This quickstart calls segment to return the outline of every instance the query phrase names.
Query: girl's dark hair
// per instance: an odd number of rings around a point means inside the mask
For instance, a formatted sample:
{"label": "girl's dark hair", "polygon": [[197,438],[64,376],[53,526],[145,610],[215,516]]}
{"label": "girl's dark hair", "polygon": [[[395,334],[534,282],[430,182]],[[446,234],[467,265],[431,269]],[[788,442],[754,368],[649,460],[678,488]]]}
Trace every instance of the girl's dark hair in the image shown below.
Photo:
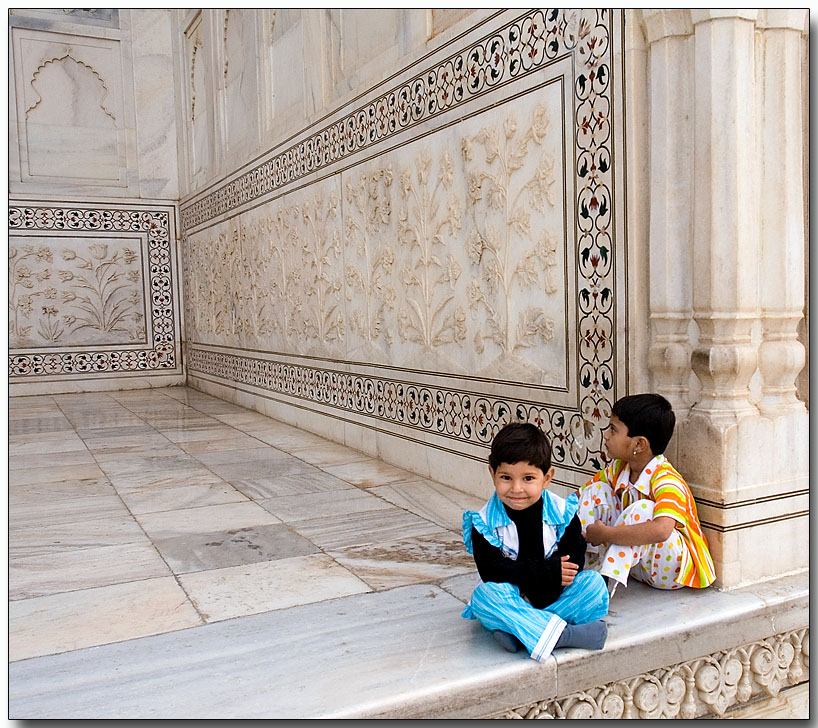
{"label": "girl's dark hair", "polygon": [[675,425],[675,415],[668,400],[658,394],[647,393],[623,397],[613,404],[612,413],[628,428],[628,435],[632,437],[644,436],[649,442],[653,456],[658,455],[664,452],[673,433]]}
{"label": "girl's dark hair", "polygon": [[518,462],[527,462],[546,473],[551,468],[551,448],[548,439],[543,431],[533,424],[529,423],[515,422],[506,425],[497,433],[492,442],[489,460],[489,465],[495,472],[501,463],[514,464]]}

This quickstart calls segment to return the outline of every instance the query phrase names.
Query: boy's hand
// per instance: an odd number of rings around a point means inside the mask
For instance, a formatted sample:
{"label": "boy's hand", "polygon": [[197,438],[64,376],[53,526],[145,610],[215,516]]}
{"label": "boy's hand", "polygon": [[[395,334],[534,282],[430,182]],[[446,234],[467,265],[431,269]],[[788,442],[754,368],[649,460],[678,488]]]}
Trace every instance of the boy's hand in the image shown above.
{"label": "boy's hand", "polygon": [[606,536],[607,526],[600,521],[596,520],[587,526],[584,535],[586,541],[592,545],[596,546],[606,542],[607,540]]}
{"label": "boy's hand", "polygon": [[563,555],[561,558],[561,586],[569,586],[574,580],[575,577],[578,572],[578,565],[568,560],[570,559],[569,555]]}

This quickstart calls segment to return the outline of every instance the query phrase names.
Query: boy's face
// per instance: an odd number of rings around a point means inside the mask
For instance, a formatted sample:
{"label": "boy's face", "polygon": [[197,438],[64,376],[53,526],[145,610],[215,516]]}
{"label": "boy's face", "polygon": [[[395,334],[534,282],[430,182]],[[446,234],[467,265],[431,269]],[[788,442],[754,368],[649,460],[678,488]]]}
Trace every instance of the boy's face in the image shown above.
{"label": "boy's face", "polygon": [[608,428],[603,433],[603,437],[608,457],[612,460],[617,459],[622,459],[627,460],[632,456],[634,447],[634,438],[629,436],[627,426],[618,419],[617,415],[611,415]]}
{"label": "boy's face", "polygon": [[497,494],[503,504],[514,510],[522,510],[532,505],[538,501],[543,491],[547,487],[554,475],[554,467],[550,468],[546,474],[538,467],[526,462],[518,462],[513,464],[501,463],[495,471],[489,468]]}

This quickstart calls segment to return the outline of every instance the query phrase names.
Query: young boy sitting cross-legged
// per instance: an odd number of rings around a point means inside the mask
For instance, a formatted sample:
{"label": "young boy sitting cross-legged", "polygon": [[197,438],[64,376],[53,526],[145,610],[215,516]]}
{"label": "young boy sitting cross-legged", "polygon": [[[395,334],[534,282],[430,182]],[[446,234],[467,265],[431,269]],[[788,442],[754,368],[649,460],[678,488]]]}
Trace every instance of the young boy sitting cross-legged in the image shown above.
{"label": "young boy sitting cross-legged", "polygon": [[576,513],[578,508],[577,496],[573,493],[564,499],[546,490],[554,475],[549,442],[541,430],[531,423],[512,423],[501,429],[492,442],[488,466],[496,491],[480,511],[466,511],[463,517],[463,535],[466,548],[474,557],[480,579],[462,616],[480,621],[506,650],[515,653],[522,644],[534,660],[544,660],[555,648],[566,647],[602,649],[608,631],[602,617],[607,614],[609,598],[605,582],[597,571],[582,571],[586,545]]}
{"label": "young boy sitting cross-legged", "polygon": [[675,417],[670,403],[659,394],[640,394],[620,398],[613,406],[608,427],[603,434],[606,451],[612,462],[580,490],[579,515],[588,544],[587,567],[598,571],[609,579],[611,595],[620,583],[626,585],[629,575],[655,588],[676,589],[685,586],[704,588],[715,580],[714,565],[699,521],[693,496],[684,480],[663,455],[674,429]]}

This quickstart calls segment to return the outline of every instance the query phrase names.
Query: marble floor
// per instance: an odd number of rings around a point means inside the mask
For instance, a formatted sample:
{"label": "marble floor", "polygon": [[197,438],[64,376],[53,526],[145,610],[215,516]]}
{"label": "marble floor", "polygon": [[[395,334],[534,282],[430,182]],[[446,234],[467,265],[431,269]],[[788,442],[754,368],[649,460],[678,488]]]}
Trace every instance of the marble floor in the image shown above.
{"label": "marble floor", "polygon": [[176,631],[200,625],[415,584],[472,583],[474,568],[460,541],[461,511],[481,505],[476,499],[262,415],[182,386],[161,389],[11,398],[9,407],[9,656],[11,662]]}

